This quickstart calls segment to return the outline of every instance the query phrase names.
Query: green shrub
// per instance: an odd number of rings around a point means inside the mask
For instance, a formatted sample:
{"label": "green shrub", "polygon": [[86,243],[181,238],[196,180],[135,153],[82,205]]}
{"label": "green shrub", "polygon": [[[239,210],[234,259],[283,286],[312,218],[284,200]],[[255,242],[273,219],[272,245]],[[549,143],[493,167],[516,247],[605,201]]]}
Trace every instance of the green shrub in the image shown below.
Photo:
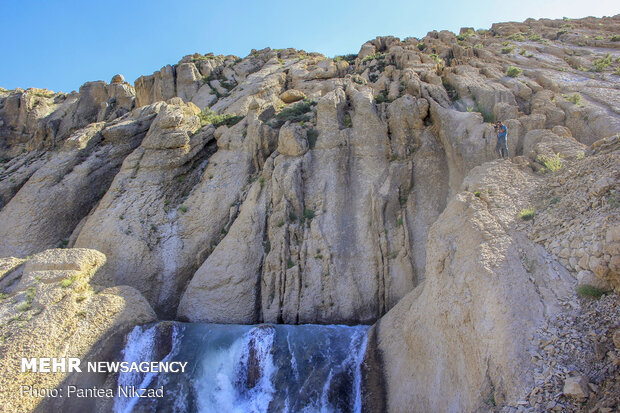
{"label": "green shrub", "polygon": [[474,30],[472,29],[468,29],[468,30],[461,34],[457,36],[457,39],[461,41],[465,40],[469,37],[475,34]]}
{"label": "green shrub", "polygon": [[385,59],[386,55],[385,53],[376,53],[368,55],[361,61],[366,62],[368,62],[374,60],[381,60]]}
{"label": "green shrub", "polygon": [[287,268],[289,268],[289,269],[293,267],[294,265],[293,261],[289,258],[287,261]]}
{"label": "green shrub", "polygon": [[319,135],[319,131],[317,129],[313,128],[307,131],[307,138],[309,145],[310,149],[314,149],[317,139]]}
{"label": "green shrub", "polygon": [[345,116],[344,122],[345,128],[349,128],[352,127],[352,121],[351,117],[349,113],[348,112]]}
{"label": "green shrub", "polygon": [[408,194],[404,193],[406,194],[402,194],[399,198],[399,202],[401,206],[404,206],[407,202],[408,198]]}
{"label": "green shrub", "polygon": [[552,172],[554,172],[562,168],[563,165],[559,153],[558,153],[554,156],[549,157],[547,156],[539,156],[537,159],[538,162],[544,165],[546,169]]}
{"label": "green shrub", "polygon": [[27,311],[31,309],[32,305],[30,302],[22,302],[16,307],[17,311],[22,312]]}
{"label": "green shrub", "polygon": [[235,88],[236,86],[237,85],[233,82],[229,81],[221,81],[220,83],[222,87],[223,87],[229,91]]}
{"label": "green shrub", "polygon": [[26,297],[27,301],[32,302],[37,292],[36,287],[32,286],[26,289]]}
{"label": "green shrub", "polygon": [[417,44],[417,48],[421,51],[425,50],[427,46],[426,45],[424,42],[421,42]]}
{"label": "green shrub", "polygon": [[188,210],[187,206],[183,205],[182,205],[178,207],[178,210],[182,212],[183,213],[187,212]]}
{"label": "green shrub", "polygon": [[528,208],[521,210],[519,213],[519,217],[524,220],[530,220],[534,218],[536,212],[534,208]]}
{"label": "green shrub", "polygon": [[516,47],[517,46],[512,45],[510,46],[508,46],[501,49],[501,53],[504,54],[508,54],[514,51]]}
{"label": "green shrub", "polygon": [[540,41],[542,40],[542,36],[539,34],[533,34],[529,36],[528,35],[528,40],[533,41]]}
{"label": "green shrub", "polygon": [[476,197],[480,198],[481,194],[480,191],[475,191],[474,194]]}
{"label": "green shrub", "polygon": [[520,48],[519,54],[521,55],[525,55],[526,53],[526,49],[522,48],[521,50]]}
{"label": "green shrub", "polygon": [[620,41],[620,35],[613,35],[610,37],[610,41],[615,42]]}
{"label": "green shrub", "polygon": [[48,98],[52,97],[56,94],[52,91],[49,91],[45,89],[43,90],[33,91],[30,93],[34,96],[46,98]]}
{"label": "green shrub", "polygon": [[285,108],[276,115],[276,126],[279,127],[287,121],[296,122],[308,122],[311,118],[308,114],[316,104],[316,102],[305,99],[305,100],[292,105]]}
{"label": "green shrub", "polygon": [[192,58],[192,62],[195,62],[208,60],[212,60],[216,58],[213,54],[210,54],[202,56],[197,56]]}
{"label": "green shrub", "polygon": [[393,101],[388,98],[388,91],[386,90],[382,90],[377,96],[375,99],[377,104],[383,103],[385,102],[390,103]]}
{"label": "green shrub", "polygon": [[575,93],[567,98],[568,101],[576,105],[581,106],[582,104],[581,99],[582,101],[582,97],[579,93]]}
{"label": "green shrub", "polygon": [[599,58],[594,60],[594,65],[593,70],[597,72],[601,72],[612,64],[613,59],[611,55],[611,54],[608,53],[604,58]]}
{"label": "green shrub", "polygon": [[506,73],[509,77],[518,77],[522,72],[522,70],[514,66],[510,66],[507,70]]}
{"label": "green shrub", "polygon": [[293,212],[291,212],[293,211],[289,212],[289,220],[292,221],[296,221],[298,219],[297,215]]}
{"label": "green shrub", "polygon": [[509,40],[518,41],[524,41],[525,39],[525,38],[522,33],[516,33],[509,36],[508,37]]}
{"label": "green shrub", "polygon": [[61,287],[66,288],[67,288],[73,284],[76,280],[76,277],[74,276],[70,277],[69,277],[62,280],[60,284],[61,284]]}
{"label": "green shrub", "polygon": [[205,108],[198,116],[200,120],[201,126],[211,124],[216,128],[223,125],[232,126],[239,122],[244,117],[231,114],[224,114],[218,115],[211,111]]}
{"label": "green shrub", "polygon": [[351,64],[354,63],[357,57],[357,54],[348,54],[346,55],[340,55],[335,57],[334,60],[335,62],[342,61],[346,61]]}
{"label": "green shrub", "polygon": [[604,295],[606,291],[594,286],[588,284],[584,284],[577,287],[577,293],[579,296],[593,298],[599,298]]}
{"label": "green shrub", "polygon": [[304,219],[311,220],[315,217],[315,211],[311,209],[307,209],[307,207],[304,211],[303,216]]}

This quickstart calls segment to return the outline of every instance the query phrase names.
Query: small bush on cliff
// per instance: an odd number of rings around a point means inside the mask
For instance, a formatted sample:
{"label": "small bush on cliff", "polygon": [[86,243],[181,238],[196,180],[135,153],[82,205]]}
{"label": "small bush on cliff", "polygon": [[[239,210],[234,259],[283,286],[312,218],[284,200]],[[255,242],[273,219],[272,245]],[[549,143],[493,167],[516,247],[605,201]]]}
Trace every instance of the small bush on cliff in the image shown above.
{"label": "small bush on cliff", "polygon": [[588,284],[584,284],[577,287],[577,294],[582,297],[599,298],[605,294],[606,292],[603,290],[597,287]]}
{"label": "small bush on cliff", "polygon": [[576,105],[581,106],[581,100],[582,98],[580,94],[578,93],[576,93],[568,97],[568,101]]}
{"label": "small bush on cliff", "polygon": [[519,217],[524,220],[530,220],[534,218],[535,214],[535,209],[533,208],[528,208],[521,210],[519,213]]}
{"label": "small bush on cliff", "polygon": [[563,165],[559,153],[557,153],[556,156],[539,156],[537,159],[538,162],[544,165],[546,169],[552,172],[555,172],[562,168]]}
{"label": "small bush on cliff", "polygon": [[344,55],[336,56],[334,59],[335,62],[344,61],[346,61],[351,64],[354,63],[357,57],[357,54],[346,54],[348,55]]}
{"label": "small bush on cliff", "polygon": [[518,41],[524,41],[525,39],[525,38],[522,33],[516,33],[509,36],[508,37],[509,40]]}
{"label": "small bush on cliff", "polygon": [[522,72],[522,70],[516,67],[512,66],[511,66],[507,69],[506,74],[510,77],[518,77]]}
{"label": "small bush on cliff", "polygon": [[386,90],[382,90],[376,97],[375,99],[377,104],[383,103],[385,102],[390,103],[393,101],[388,98],[388,91]]}
{"label": "small bush on cliff", "polygon": [[224,114],[218,115],[211,111],[205,108],[198,116],[200,120],[202,126],[206,125],[211,124],[216,128],[222,125],[232,126],[239,122],[244,117],[231,114]]}
{"label": "small bush on cliff", "polygon": [[310,120],[310,116],[308,114],[316,104],[316,102],[305,99],[304,101],[295,104],[291,106],[285,108],[279,113],[276,116],[277,123],[281,126],[284,122],[288,121],[295,122],[305,122]]}
{"label": "small bush on cliff", "polygon": [[76,280],[76,277],[70,277],[63,279],[61,282],[61,287],[66,288],[70,287]]}
{"label": "small bush on cliff", "polygon": [[307,138],[309,145],[310,149],[314,149],[317,139],[319,135],[319,131],[313,128],[307,131]]}
{"label": "small bush on cliff", "polygon": [[611,65],[613,60],[611,54],[608,53],[604,58],[599,58],[594,60],[594,65],[593,70],[597,72],[601,72],[607,68]]}
{"label": "small bush on cliff", "polygon": [[368,55],[363,59],[363,62],[368,62],[374,60],[381,60],[385,59],[386,56],[385,53],[376,53]]}
{"label": "small bush on cliff", "polygon": [[307,207],[304,211],[303,218],[308,220],[312,220],[315,216],[315,211],[311,209],[307,209]]}

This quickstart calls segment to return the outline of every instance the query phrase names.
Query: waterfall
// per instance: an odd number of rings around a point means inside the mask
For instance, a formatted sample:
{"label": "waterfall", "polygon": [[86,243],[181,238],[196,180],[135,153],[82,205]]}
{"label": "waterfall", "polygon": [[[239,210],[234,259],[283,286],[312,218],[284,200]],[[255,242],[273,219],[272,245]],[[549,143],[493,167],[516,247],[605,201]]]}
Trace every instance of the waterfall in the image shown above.
{"label": "waterfall", "polygon": [[365,355],[367,326],[271,325],[256,326],[174,323],[172,332],[163,339],[157,333],[160,324],[135,328],[127,337],[126,347],[123,351],[123,361],[158,361],[163,357],[158,349],[166,339],[171,340],[169,352],[163,356],[164,361],[188,361],[186,373],[166,373],[154,374],[120,373],[118,381],[119,386],[132,385],[141,388],[164,388],[164,397],[159,399],[133,399],[117,397],[113,408],[116,413],[167,411],[171,412],[284,413],[321,413],[342,412],[359,413],[362,409],[362,379],[361,366]]}

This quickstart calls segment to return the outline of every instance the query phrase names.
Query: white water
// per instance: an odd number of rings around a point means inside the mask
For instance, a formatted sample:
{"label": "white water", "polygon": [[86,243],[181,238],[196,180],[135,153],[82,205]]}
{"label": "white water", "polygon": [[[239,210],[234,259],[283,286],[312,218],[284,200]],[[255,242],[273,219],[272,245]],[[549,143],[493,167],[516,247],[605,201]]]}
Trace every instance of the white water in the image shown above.
{"label": "white water", "polygon": [[[142,411],[254,413],[284,412],[289,413],[330,413],[343,412],[360,413],[362,408],[361,386],[362,382],[361,366],[366,348],[366,327],[328,326],[305,325],[301,326],[267,325],[255,326],[194,324],[175,323],[172,336],[172,349],[164,361],[188,361],[186,374],[119,374],[119,385],[156,388],[163,385],[166,397],[157,400],[116,398],[114,406],[115,413]],[[157,325],[149,327],[137,327],[128,335],[123,357],[124,361],[154,361]]]}

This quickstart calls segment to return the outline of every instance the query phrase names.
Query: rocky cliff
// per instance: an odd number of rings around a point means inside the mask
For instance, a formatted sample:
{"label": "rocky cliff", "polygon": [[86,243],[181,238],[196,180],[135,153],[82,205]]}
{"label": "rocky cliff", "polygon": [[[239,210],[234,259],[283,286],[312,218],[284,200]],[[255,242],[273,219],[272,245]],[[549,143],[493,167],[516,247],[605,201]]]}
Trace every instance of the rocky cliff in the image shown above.
{"label": "rocky cliff", "polygon": [[[26,287],[29,269],[15,269],[32,254],[65,254],[54,248],[92,249],[103,254],[91,283],[144,296],[159,318],[222,323],[374,323],[389,411],[470,411],[518,402],[535,384],[533,354],[541,328],[564,313],[564,298],[575,297],[576,284],[601,291],[620,290],[619,162],[620,104],[620,16],[599,19],[539,20],[494,24],[490,30],[432,31],[422,39],[381,37],[363,44],[358,54],[331,58],[294,49],[254,50],[247,58],[194,54],[130,85],[119,75],[110,82],[89,82],[70,95],[38,89],[0,91],[0,254],[12,263],[2,277],[3,312],[10,314]],[[510,160],[497,160],[492,120],[502,120],[507,126]],[[595,335],[610,336],[618,322],[604,325]],[[612,384],[618,369],[614,367],[598,381]]]}

